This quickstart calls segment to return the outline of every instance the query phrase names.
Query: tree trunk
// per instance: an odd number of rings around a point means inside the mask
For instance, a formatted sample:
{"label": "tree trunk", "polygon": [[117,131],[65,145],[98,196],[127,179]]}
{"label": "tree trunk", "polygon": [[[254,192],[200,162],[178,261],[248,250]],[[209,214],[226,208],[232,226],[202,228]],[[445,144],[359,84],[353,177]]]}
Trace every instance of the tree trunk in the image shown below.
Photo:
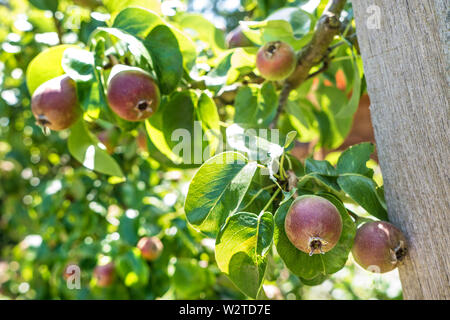
{"label": "tree trunk", "polygon": [[[371,99],[371,112],[380,163],[385,185],[385,193],[390,220],[406,233],[409,243],[409,254],[399,269],[405,299],[450,299],[450,236],[450,206],[449,202],[450,186],[450,146],[448,88],[448,55],[446,18],[448,11],[447,0],[353,0],[357,34],[363,60],[369,95]],[[377,17],[380,22],[377,26]]]}

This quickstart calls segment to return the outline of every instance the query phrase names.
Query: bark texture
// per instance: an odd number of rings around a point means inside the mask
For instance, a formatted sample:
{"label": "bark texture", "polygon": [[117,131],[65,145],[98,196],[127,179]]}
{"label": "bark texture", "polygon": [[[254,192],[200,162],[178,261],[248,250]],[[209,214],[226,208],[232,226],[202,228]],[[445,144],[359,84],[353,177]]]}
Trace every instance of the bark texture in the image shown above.
{"label": "bark texture", "polygon": [[[450,177],[449,83],[448,72],[449,61],[448,48],[448,0],[353,0],[357,31],[371,103],[371,114],[374,127],[379,159],[384,179],[386,197],[390,220],[406,233],[409,243],[409,255],[399,269],[405,299],[450,299]],[[378,9],[380,24],[378,29],[374,29],[374,19]]]}

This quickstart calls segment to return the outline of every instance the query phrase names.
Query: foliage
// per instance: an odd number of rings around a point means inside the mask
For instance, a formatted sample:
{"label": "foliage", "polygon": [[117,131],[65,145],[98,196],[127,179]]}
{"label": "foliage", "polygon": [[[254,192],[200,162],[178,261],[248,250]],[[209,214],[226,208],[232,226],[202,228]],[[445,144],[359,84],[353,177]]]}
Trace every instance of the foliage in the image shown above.
{"label": "foliage", "polygon": [[[298,51],[310,40],[325,3],[309,11],[299,8],[308,1],[242,1],[244,11],[224,14],[229,20],[228,29],[232,29],[245,13],[247,20],[241,22],[245,35],[256,45],[252,47],[227,49],[224,32],[203,16],[154,1],[102,1],[29,1],[15,0],[0,8],[0,86],[2,90],[0,102],[0,258],[0,294],[8,297],[35,298],[90,299],[94,298],[149,299],[164,298],[181,299],[268,298],[262,284],[272,286],[280,274],[289,274],[278,281],[280,295],[286,296],[304,287],[324,283],[346,265],[356,229],[355,220],[348,213],[349,204],[364,215],[387,220],[382,186],[374,180],[374,171],[366,165],[375,147],[369,143],[357,144],[341,154],[336,162],[315,159],[297,160],[290,153],[296,143],[316,141],[313,150],[333,150],[341,145],[349,133],[360,96],[364,89],[360,56],[343,34],[333,41],[333,59],[328,69],[305,82],[290,94],[286,108],[277,124],[279,131],[262,132],[276,119],[281,83],[263,81],[254,65],[257,47],[274,40],[284,40]],[[318,194],[332,201],[339,210],[344,223],[343,233],[337,247],[325,255],[308,256],[292,246],[284,233],[284,217],[294,196],[305,194]],[[162,105],[151,118],[142,122],[126,122],[110,110],[105,93],[112,65],[117,63],[142,68],[156,79],[162,94]],[[76,82],[83,118],[67,130],[46,135],[36,124],[29,108],[31,96],[40,83],[66,73]],[[164,244],[163,254],[155,261],[146,262],[135,246],[142,236],[158,236]],[[114,285],[101,289],[92,277],[94,266],[114,261],[116,272]],[[81,270],[81,290],[69,290],[62,275],[67,264],[77,264]],[[335,78],[338,71],[345,75],[346,90],[338,90]],[[351,8],[348,4],[346,12],[351,21]],[[287,178],[295,176],[294,186]],[[8,272],[2,272],[2,264],[7,266]]]}

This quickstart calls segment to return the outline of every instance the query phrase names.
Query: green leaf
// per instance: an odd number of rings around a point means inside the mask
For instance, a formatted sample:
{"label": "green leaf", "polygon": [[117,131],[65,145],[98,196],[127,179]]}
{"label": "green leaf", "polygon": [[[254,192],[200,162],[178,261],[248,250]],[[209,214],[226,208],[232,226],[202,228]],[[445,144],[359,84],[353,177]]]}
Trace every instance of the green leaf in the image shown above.
{"label": "green leaf", "polygon": [[58,0],[30,0],[30,3],[40,10],[50,10],[48,11],[56,12],[58,8]]}
{"label": "green leaf", "polygon": [[243,27],[243,33],[253,42],[259,45],[262,45],[268,42],[275,41],[282,41],[287,43],[292,46],[295,51],[299,50],[308,43],[312,36],[310,32],[299,39],[295,37],[293,27],[287,20],[266,20],[264,21],[241,22],[241,26]]}
{"label": "green leaf", "polygon": [[174,154],[171,148],[167,142],[164,135],[163,126],[164,125],[163,120],[163,114],[161,106],[151,118],[146,120],[145,123],[146,130],[151,143],[165,156],[171,161],[176,164],[182,164],[182,158],[178,155]]}
{"label": "green leaf", "polygon": [[117,28],[142,39],[145,39],[152,29],[159,25],[165,25],[170,28],[170,29],[177,39],[179,47],[183,57],[183,65],[186,70],[190,70],[194,66],[197,54],[195,45],[191,38],[176,28],[167,24],[158,14],[143,8],[126,8],[119,13],[114,21],[113,27]]}
{"label": "green leaf", "polygon": [[92,37],[97,37],[105,33],[113,36],[127,44],[128,48],[131,53],[135,58],[139,65],[145,65],[146,62],[149,66],[153,66],[153,62],[149,53],[142,42],[134,36],[126,32],[116,28],[109,28],[99,27],[97,31],[93,33]]}
{"label": "green leaf", "polygon": [[226,129],[227,142],[230,147],[247,155],[250,160],[258,161],[267,166],[266,172],[272,181],[276,181],[275,175],[278,168],[279,160],[285,149],[279,144],[283,139],[277,130],[256,130],[252,128],[246,129],[237,124],[233,124]]}
{"label": "green leaf", "polygon": [[[266,190],[261,190],[261,187],[256,188],[252,183],[243,200],[238,210],[239,211],[243,211],[257,213],[261,211],[269,201],[271,197],[270,193]],[[270,210],[270,206],[269,208],[266,210]]]}
{"label": "green leaf", "polygon": [[321,86],[316,92],[322,111],[315,114],[319,122],[319,126],[321,130],[321,144],[325,147],[332,149],[336,148],[342,144],[350,131],[353,120],[353,115],[345,118],[341,118],[337,119],[337,115],[340,111],[343,108],[348,104],[348,100],[344,92],[335,87]]}
{"label": "green leaf", "polygon": [[274,223],[272,214],[267,212],[262,212],[259,216],[253,213],[244,212],[240,212],[230,216],[217,237],[215,254],[217,263],[221,271],[228,275],[235,285],[245,294],[253,298],[257,298],[259,292],[263,281],[267,265],[267,255],[271,247],[273,239]]}
{"label": "green leaf", "polygon": [[151,55],[159,83],[160,89],[163,94],[168,94],[176,89],[183,75],[183,58],[179,48],[178,41],[170,29],[164,25],[158,25],[147,36],[144,43]]}
{"label": "green leaf", "polygon": [[377,193],[377,186],[375,182],[371,179],[365,176],[357,174],[344,174],[339,177],[337,181],[342,190],[348,194],[351,198],[365,209],[368,213],[381,220],[388,220],[387,212],[385,208],[380,201],[381,200]]}
{"label": "green leaf", "polygon": [[124,178],[124,176],[121,169],[115,160],[104,150],[98,146],[99,142],[87,129],[83,120],[81,119],[71,127],[71,132],[68,141],[68,149],[72,156],[87,168],[105,174],[122,178]]}
{"label": "green leaf", "polygon": [[275,88],[272,82],[265,82],[261,87],[252,85],[243,87],[240,88],[236,96],[235,103],[235,114],[234,121],[237,123],[244,124],[249,127],[260,128],[267,127],[271,122],[275,116],[278,104],[278,96]]}
{"label": "green leaf", "polygon": [[373,176],[373,170],[367,167],[366,164],[369,160],[371,155],[374,151],[374,145],[371,143],[363,143],[356,145],[352,146],[343,152],[340,156],[336,165],[336,169],[339,174],[348,173],[357,173],[366,176],[370,178]]}
{"label": "green leaf", "polygon": [[305,11],[301,9],[291,7],[289,8],[283,8],[272,13],[266,20],[284,20],[289,22],[293,30],[294,36],[298,38],[302,37],[307,34],[310,30],[312,25],[311,21],[312,15]]}
{"label": "green leaf", "polygon": [[196,111],[198,120],[200,121],[209,143],[209,153],[212,157],[217,149],[220,142],[221,133],[220,130],[220,119],[218,114],[216,105],[213,99],[205,93],[203,92],[198,100]]}
{"label": "green leaf", "polygon": [[121,1],[113,0],[103,0],[104,5],[110,13],[114,14],[128,7],[133,6],[137,6],[154,11],[159,14],[161,13],[161,1],[159,0],[119,0]]}
{"label": "green leaf", "polygon": [[157,26],[165,24],[164,20],[156,13],[142,8],[133,7],[131,8],[126,8],[119,13],[114,20],[112,27],[116,28],[138,37],[142,39],[145,39],[152,29]]}
{"label": "green leaf", "polygon": [[300,277],[300,281],[305,285],[310,286],[316,286],[321,284],[326,280],[328,279],[328,275],[324,275],[322,274],[312,279],[305,279]]}
{"label": "green leaf", "polygon": [[318,126],[316,119],[313,112],[314,107],[311,102],[306,99],[299,99],[295,101],[289,100],[287,104],[286,109],[288,113],[289,121],[293,128],[297,130],[299,137],[300,142],[309,142],[313,140],[318,137],[319,133]]}
{"label": "green leaf", "polygon": [[[202,147],[202,143],[201,142],[202,136],[195,135],[194,123],[195,119],[195,108],[197,97],[195,93],[191,91],[184,91],[182,92],[176,92],[170,96],[169,102],[160,108],[163,110],[162,119],[162,128],[165,140],[167,144],[176,155],[182,158],[184,163],[194,163],[201,162],[202,159],[195,158],[201,154],[201,150],[195,148]],[[177,147],[182,147],[182,155]],[[179,143],[177,139],[182,139]],[[152,141],[155,140],[151,137]]]}
{"label": "green leaf", "polygon": [[116,268],[119,275],[123,280],[125,285],[128,287],[144,286],[149,282],[150,271],[148,266],[144,259],[140,255],[138,248],[134,248],[117,258],[117,266]]}
{"label": "green leaf", "polygon": [[200,14],[186,13],[188,14],[183,14],[181,20],[180,18],[179,24],[183,29],[187,29],[196,34],[193,37],[198,39],[204,42],[211,47],[213,51],[217,54],[226,49],[225,38],[223,31],[219,30],[213,23]]}
{"label": "green leaf", "polygon": [[42,83],[64,74],[63,68],[61,64],[64,52],[68,48],[74,48],[74,45],[58,45],[45,50],[37,55],[29,64],[27,69],[26,76],[27,86],[31,95]]}
{"label": "green leaf", "polygon": [[[180,92],[176,91],[169,97],[164,99],[161,105],[153,116],[146,121],[147,132],[152,144],[171,161],[175,164],[184,165],[191,167],[197,167],[211,155],[213,155],[220,141],[218,138],[220,135],[217,110],[212,99],[202,94],[199,99],[193,90],[188,90]],[[206,135],[207,139],[203,140]]]}
{"label": "green leaf", "polygon": [[175,271],[172,278],[172,283],[178,299],[200,299],[201,293],[210,288],[214,281],[214,276],[208,268],[201,267],[195,259],[182,258],[176,260],[175,267]]}
{"label": "green leaf", "polygon": [[95,63],[94,56],[91,52],[85,50],[74,48],[67,48],[64,52],[62,60],[62,66],[66,74],[67,74],[74,80],[78,82],[86,82],[92,80],[94,77],[94,67]]}
{"label": "green leaf", "polygon": [[295,131],[292,131],[288,132],[284,146],[285,150],[286,148],[287,150],[294,141],[297,135],[297,132]]}
{"label": "green leaf", "polygon": [[256,58],[255,58],[258,48],[256,47],[246,47],[242,48],[234,48],[233,50],[234,52],[231,58],[231,67],[228,73],[227,80],[227,84],[231,85],[236,82],[237,82],[240,76],[248,74],[252,72],[256,66]]}
{"label": "green leaf", "polygon": [[224,152],[210,159],[202,165],[194,177],[190,184],[184,208],[186,213],[187,218],[190,224],[200,231],[211,236],[216,236],[219,230],[226,220],[228,216],[236,211],[245,195],[255,173],[257,167],[255,162],[248,162],[244,156],[238,153],[232,152]]}
{"label": "green leaf", "polygon": [[351,249],[356,231],[355,225],[341,201],[332,195],[322,194],[321,196],[332,202],[338,210],[341,216],[343,224],[343,228],[341,236],[338,242],[334,248],[324,254],[315,254],[311,256],[297,249],[289,240],[285,232],[285,218],[291,205],[293,200],[288,201],[280,206],[275,215],[275,222],[274,241],[277,251],[289,270],[296,275],[307,280],[312,280],[316,278],[337,272],[344,267]]}
{"label": "green leaf", "polygon": [[229,71],[231,67],[231,60],[234,52],[227,52],[221,56],[219,60],[220,61],[216,67],[209,72],[206,76],[202,77],[206,85],[210,87],[215,87],[219,88],[226,84]]}
{"label": "green leaf", "polygon": [[316,160],[309,158],[307,158],[305,162],[305,172],[308,173],[317,173],[321,175],[328,176],[336,176],[338,175],[335,168],[331,165],[331,163],[325,160]]}

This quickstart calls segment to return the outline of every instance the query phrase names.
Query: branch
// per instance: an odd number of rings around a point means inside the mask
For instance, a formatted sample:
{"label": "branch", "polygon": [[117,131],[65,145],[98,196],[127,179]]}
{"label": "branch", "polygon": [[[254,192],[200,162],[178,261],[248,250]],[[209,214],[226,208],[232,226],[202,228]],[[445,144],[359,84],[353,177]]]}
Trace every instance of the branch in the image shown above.
{"label": "branch", "polygon": [[274,128],[276,126],[279,117],[287,102],[288,98],[290,92],[308,79],[311,68],[321,62],[329,53],[329,47],[334,38],[340,31],[341,24],[339,20],[340,14],[344,7],[346,0],[331,0],[318,22],[312,39],[297,55],[297,67],[291,76],[285,80],[279,102],[277,113],[270,126],[270,128]]}
{"label": "branch", "polygon": [[63,39],[62,41],[63,35],[63,29],[61,23],[56,16],[54,12],[53,15],[53,19],[54,25],[56,29],[58,37],[59,43],[59,44],[63,44]]}

